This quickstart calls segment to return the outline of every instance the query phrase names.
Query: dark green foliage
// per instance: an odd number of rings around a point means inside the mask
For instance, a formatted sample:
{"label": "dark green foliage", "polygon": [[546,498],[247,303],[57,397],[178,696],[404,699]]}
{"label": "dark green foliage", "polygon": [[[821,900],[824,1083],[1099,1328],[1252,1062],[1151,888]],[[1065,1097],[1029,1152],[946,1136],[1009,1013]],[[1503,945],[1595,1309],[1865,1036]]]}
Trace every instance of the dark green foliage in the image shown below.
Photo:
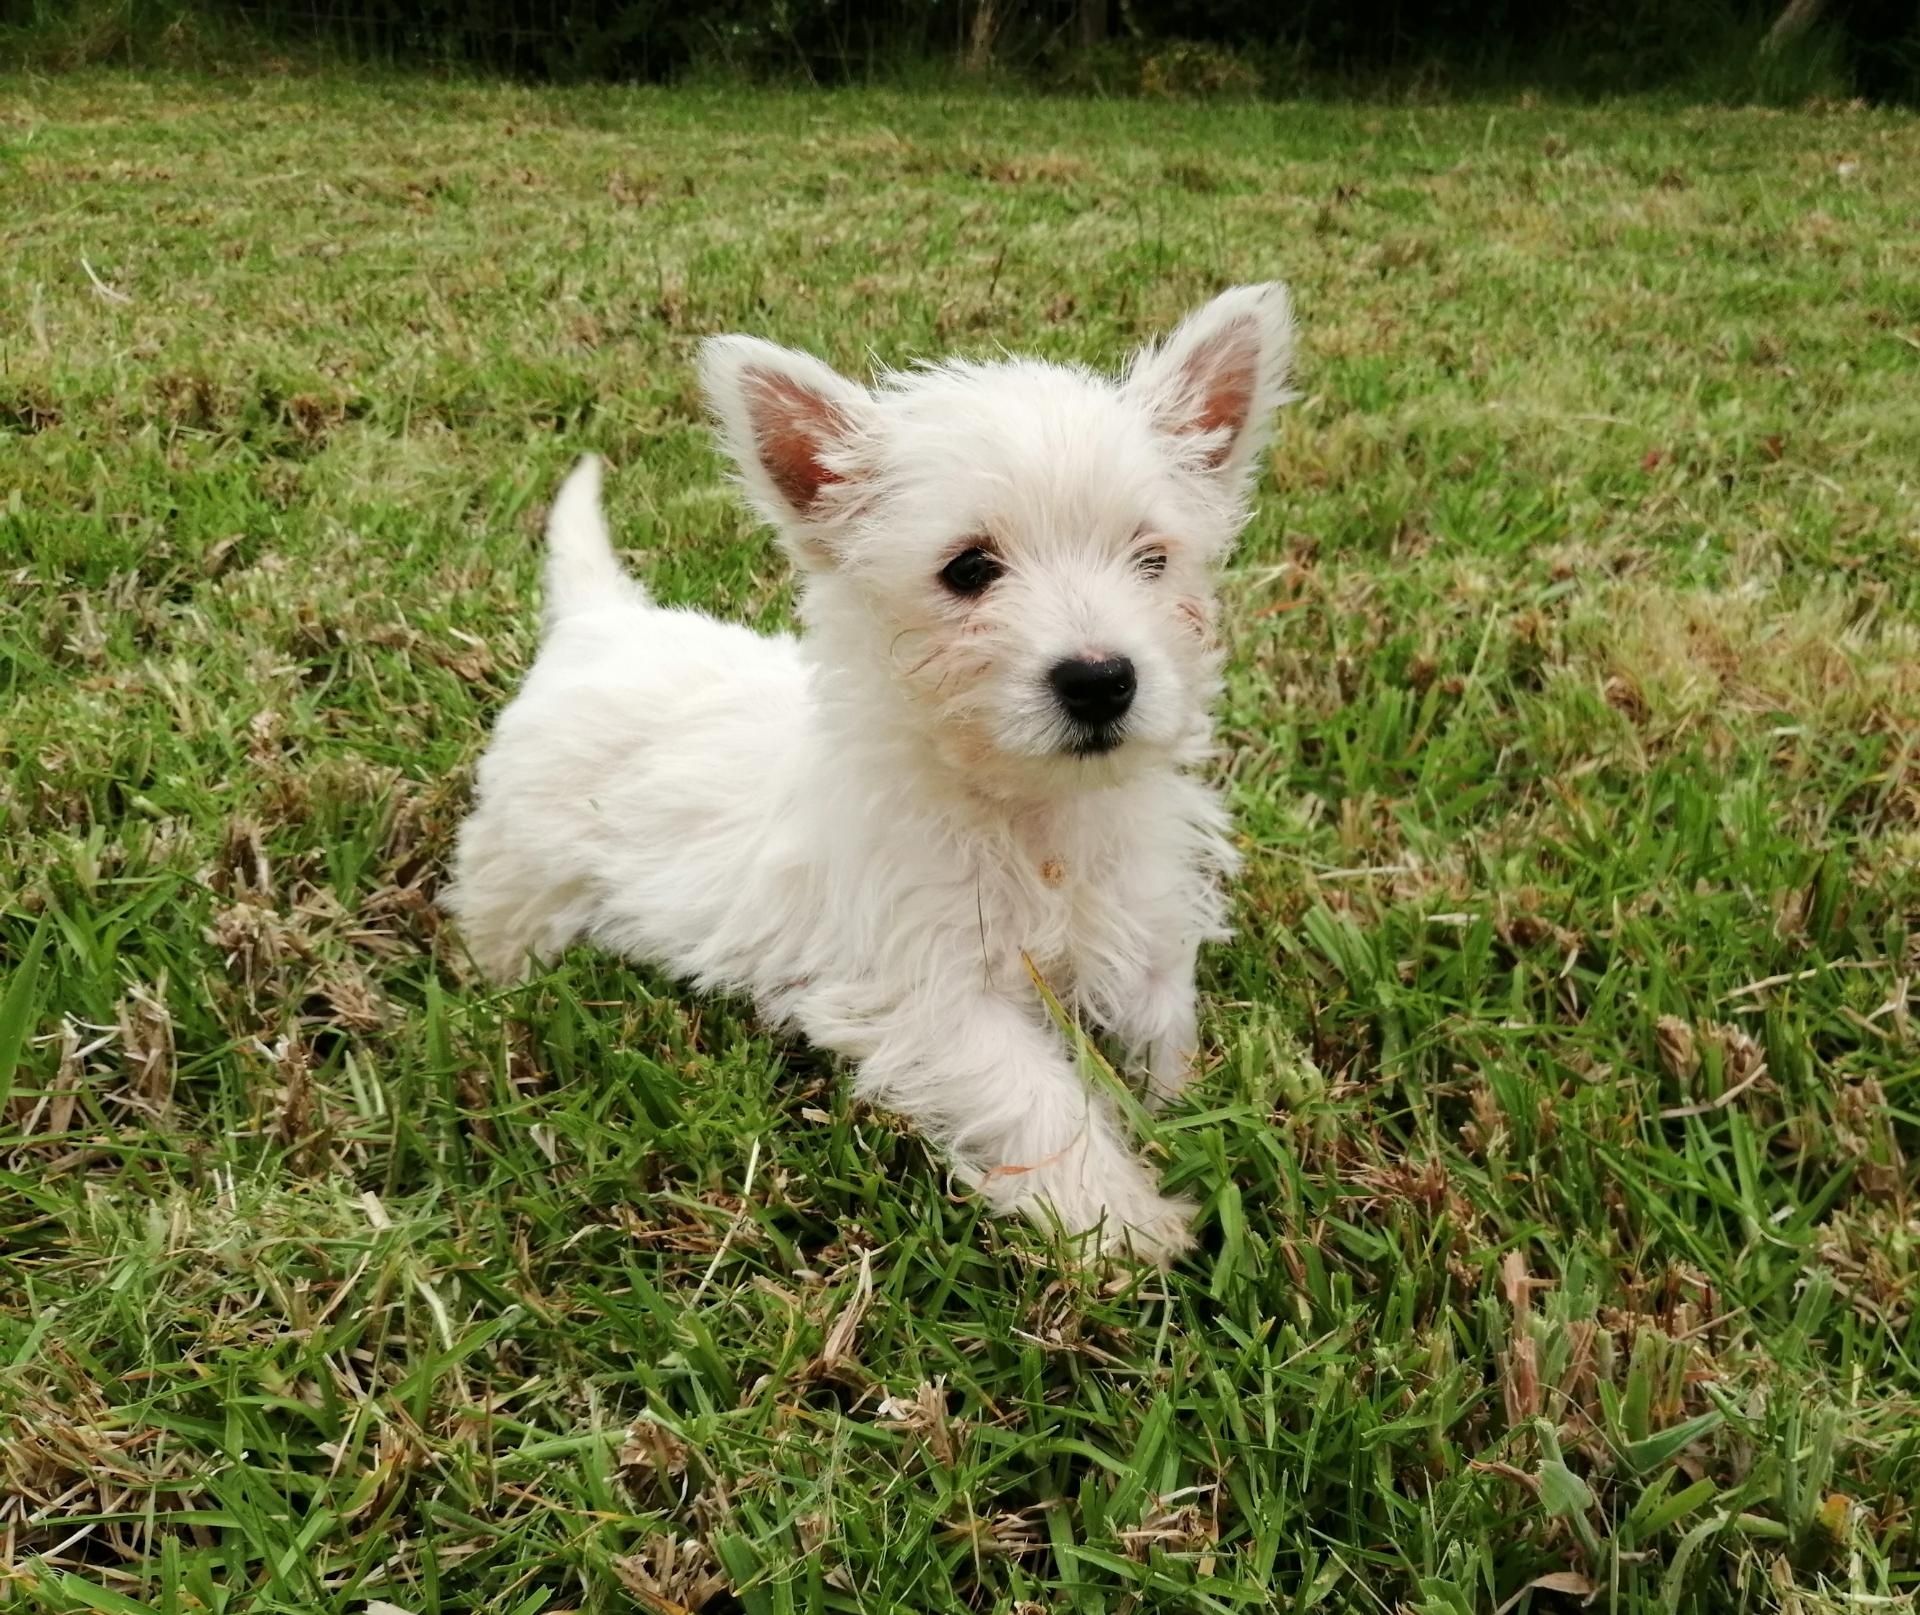
{"label": "dark green foliage", "polygon": [[0,31],[23,31],[83,59],[166,54],[208,33],[221,38],[236,30],[376,61],[454,65],[535,77],[670,80],[698,67],[826,82],[868,78],[912,60],[1013,67],[1057,88],[1145,94],[1290,93],[1327,83],[1434,90],[1523,83],[1587,95],[1669,87],[1729,100],[1798,98],[1816,90],[1896,101],[1920,95],[1920,0],[1827,0],[1815,25],[1778,52],[1762,45],[1787,0],[1184,0],[480,0],[0,0]]}

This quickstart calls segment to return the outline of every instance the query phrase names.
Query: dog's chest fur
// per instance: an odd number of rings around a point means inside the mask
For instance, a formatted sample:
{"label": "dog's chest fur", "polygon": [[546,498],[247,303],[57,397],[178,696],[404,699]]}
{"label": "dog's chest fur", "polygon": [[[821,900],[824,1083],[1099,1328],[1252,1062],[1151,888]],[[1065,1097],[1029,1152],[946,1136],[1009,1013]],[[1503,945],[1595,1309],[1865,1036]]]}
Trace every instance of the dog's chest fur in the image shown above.
{"label": "dog's chest fur", "polygon": [[994,968],[1034,969],[1055,993],[1107,1009],[1145,969],[1156,920],[1166,921],[1174,883],[1199,883],[1199,871],[1166,866],[1158,872],[1163,883],[1154,902],[1143,887],[1145,852],[1112,827],[1060,809],[1030,811],[1009,821],[1004,834],[981,848],[979,880],[982,936]]}

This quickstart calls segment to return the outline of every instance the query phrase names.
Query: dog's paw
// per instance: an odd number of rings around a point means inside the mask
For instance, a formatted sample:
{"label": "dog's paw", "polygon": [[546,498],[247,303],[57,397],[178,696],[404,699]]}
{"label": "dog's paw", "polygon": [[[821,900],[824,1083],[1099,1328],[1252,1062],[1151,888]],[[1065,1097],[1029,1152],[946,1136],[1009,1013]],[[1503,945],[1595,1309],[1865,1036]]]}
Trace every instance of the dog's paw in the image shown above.
{"label": "dog's paw", "polygon": [[1161,1195],[1153,1174],[1115,1139],[1097,1136],[1079,1140],[1045,1161],[1020,1168],[991,1169],[975,1178],[980,1190],[1001,1211],[1019,1211],[1041,1225],[1056,1227],[1072,1237],[1086,1236],[1088,1245],[1101,1256],[1128,1257],[1166,1266],[1192,1245],[1191,1223],[1196,1209],[1191,1202]]}
{"label": "dog's paw", "polygon": [[1191,1225],[1197,1209],[1191,1201],[1155,1195],[1150,1205],[1136,1207],[1116,1225],[1110,1221],[1101,1227],[1099,1242],[1103,1252],[1126,1255],[1165,1268],[1194,1246]]}

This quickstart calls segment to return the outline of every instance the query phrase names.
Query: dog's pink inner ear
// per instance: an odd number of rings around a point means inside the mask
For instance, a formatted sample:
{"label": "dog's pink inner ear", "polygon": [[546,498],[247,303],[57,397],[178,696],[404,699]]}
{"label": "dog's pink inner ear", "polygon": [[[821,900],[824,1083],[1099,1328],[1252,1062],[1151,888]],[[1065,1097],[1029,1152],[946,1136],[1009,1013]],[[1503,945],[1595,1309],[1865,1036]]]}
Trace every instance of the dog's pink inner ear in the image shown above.
{"label": "dog's pink inner ear", "polygon": [[743,378],[755,447],[765,472],[783,499],[802,517],[812,512],[825,486],[842,480],[841,476],[824,463],[823,455],[847,435],[849,424],[835,404],[789,377],[766,371],[751,371]]}
{"label": "dog's pink inner ear", "polygon": [[1242,320],[1213,335],[1186,358],[1182,366],[1183,404],[1172,429],[1184,435],[1219,434],[1217,445],[1207,454],[1207,469],[1219,469],[1227,460],[1252,413],[1258,377],[1258,331],[1251,321]]}

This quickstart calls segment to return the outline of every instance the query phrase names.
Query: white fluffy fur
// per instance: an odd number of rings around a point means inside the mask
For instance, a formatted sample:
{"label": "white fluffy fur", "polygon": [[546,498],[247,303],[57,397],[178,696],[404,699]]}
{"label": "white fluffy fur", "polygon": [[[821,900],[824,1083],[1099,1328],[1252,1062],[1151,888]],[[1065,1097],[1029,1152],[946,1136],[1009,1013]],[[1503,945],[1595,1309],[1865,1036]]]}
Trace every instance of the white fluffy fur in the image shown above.
{"label": "white fluffy fur", "polygon": [[[717,989],[748,991],[769,1014],[855,1063],[859,1094],[908,1115],[995,1207],[1048,1215],[1163,1260],[1186,1244],[1190,1207],[1164,1197],[1048,1019],[1026,961],[1074,1008],[1140,1053],[1155,1101],[1177,1094],[1196,1051],[1195,950],[1225,932],[1220,879],[1234,863],[1220,801],[1189,769],[1207,753],[1219,662],[1213,630],[1215,570],[1241,528],[1272,409],[1283,400],[1292,326],[1283,287],[1230,290],[1136,360],[1121,381],[1037,362],[947,363],[857,386],[813,359],[739,336],[707,344],[702,377],[747,491],[804,570],[801,636],[764,637],[694,612],[657,607],[617,564],[601,513],[598,462],[582,461],[552,507],[545,642],[479,767],[476,808],[461,832],[449,900],[478,964],[503,979],[583,938]],[[1046,675],[1065,656],[1130,656],[1139,682],[1120,746],[1078,756]],[[984,542],[1007,569],[982,596],[958,598],[939,578],[955,553]]]}

